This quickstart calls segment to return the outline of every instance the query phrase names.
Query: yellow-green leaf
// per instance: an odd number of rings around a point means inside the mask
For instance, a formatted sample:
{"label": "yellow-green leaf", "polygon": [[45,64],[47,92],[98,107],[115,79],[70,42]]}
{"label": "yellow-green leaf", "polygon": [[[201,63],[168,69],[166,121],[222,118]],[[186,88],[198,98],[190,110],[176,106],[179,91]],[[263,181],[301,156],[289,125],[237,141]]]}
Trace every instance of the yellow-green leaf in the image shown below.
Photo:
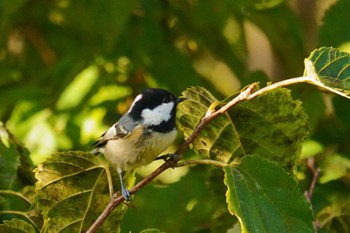
{"label": "yellow-green leaf", "polygon": [[[204,128],[198,137],[196,137],[191,146],[201,157],[213,159],[228,163],[232,161],[234,154],[242,154],[241,146],[239,136],[228,114],[227,114],[215,119],[208,125]],[[201,87],[193,87],[185,90],[182,95],[188,99],[180,105],[178,112],[178,127],[184,134],[186,140],[191,134],[200,121],[203,116],[207,113],[208,109],[211,111],[211,107],[219,102],[209,91]]]}
{"label": "yellow-green leaf", "polygon": [[36,228],[35,230],[34,226],[27,222],[19,219],[14,219],[12,220],[6,220],[2,223],[4,224],[0,224],[0,232],[7,233],[37,233]]}
{"label": "yellow-green leaf", "polygon": [[[232,107],[229,111],[210,122],[193,142],[192,146],[198,153],[201,157],[213,159],[230,164],[235,158],[240,158],[247,154],[258,154],[261,156],[277,162],[283,167],[289,170],[293,168],[301,152],[301,143],[307,134],[309,129],[306,115],[301,106],[301,102],[293,100],[290,94],[290,90],[283,88],[279,88],[263,94],[251,100],[240,103]],[[179,106],[178,117],[179,129],[184,132],[186,140],[193,131],[212,104],[219,101],[203,88],[197,87],[192,87],[182,93],[188,100]]]}
{"label": "yellow-green leaf", "polygon": [[[71,151],[69,152],[63,152],[55,154],[48,160],[39,166],[35,171],[36,177],[38,181],[36,184],[37,193],[36,197],[37,205],[43,214],[44,224],[42,232],[85,232],[102,212],[110,200],[110,196],[107,179],[107,163],[99,157],[85,152]],[[100,229],[105,232],[115,232],[118,228],[126,207],[125,205],[119,205],[106,220]],[[111,168],[112,177],[115,184],[119,184],[118,176],[115,170]],[[115,186],[114,190],[118,191],[120,186]]]}
{"label": "yellow-green leaf", "polygon": [[309,57],[310,58],[305,59],[305,68],[304,75],[312,79],[315,83],[314,84],[335,93],[343,96],[349,99],[350,85],[350,54],[346,52],[341,51],[335,48],[326,47],[322,47],[313,51]]}

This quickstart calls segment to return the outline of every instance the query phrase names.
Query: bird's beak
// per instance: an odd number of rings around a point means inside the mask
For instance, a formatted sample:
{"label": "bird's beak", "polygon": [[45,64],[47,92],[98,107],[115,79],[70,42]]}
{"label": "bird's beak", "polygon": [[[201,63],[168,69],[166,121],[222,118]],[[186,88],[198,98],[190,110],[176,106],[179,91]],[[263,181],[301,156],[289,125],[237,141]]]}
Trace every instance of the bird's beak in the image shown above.
{"label": "bird's beak", "polygon": [[186,100],[188,99],[186,98],[177,98],[176,103],[177,104]]}

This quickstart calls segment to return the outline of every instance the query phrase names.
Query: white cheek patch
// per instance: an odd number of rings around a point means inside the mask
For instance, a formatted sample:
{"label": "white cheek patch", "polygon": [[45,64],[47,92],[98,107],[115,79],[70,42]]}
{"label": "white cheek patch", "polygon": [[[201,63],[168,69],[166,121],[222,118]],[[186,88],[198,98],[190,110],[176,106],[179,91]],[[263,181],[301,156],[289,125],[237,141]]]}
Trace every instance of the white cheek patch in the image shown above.
{"label": "white cheek patch", "polygon": [[152,109],[144,109],[141,114],[141,115],[144,120],[144,124],[147,125],[157,125],[161,123],[163,121],[168,121],[171,117],[171,112],[174,107],[174,103],[172,102],[168,102],[170,103],[164,103],[157,107],[151,110]]}
{"label": "white cheek patch", "polygon": [[143,96],[144,95],[140,94],[138,95],[137,95],[129,109],[128,112],[129,113],[137,102],[143,98]]}

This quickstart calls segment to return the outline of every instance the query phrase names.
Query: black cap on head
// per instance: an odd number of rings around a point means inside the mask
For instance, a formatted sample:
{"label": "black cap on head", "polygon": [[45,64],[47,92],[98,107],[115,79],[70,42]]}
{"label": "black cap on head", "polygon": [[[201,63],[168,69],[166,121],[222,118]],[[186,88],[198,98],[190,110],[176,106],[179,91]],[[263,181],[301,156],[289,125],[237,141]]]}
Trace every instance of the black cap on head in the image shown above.
{"label": "black cap on head", "polygon": [[129,112],[129,115],[135,120],[139,120],[141,116],[142,110],[146,109],[147,108],[152,110],[163,103],[175,102],[175,107],[178,102],[177,99],[178,99],[175,95],[168,91],[164,89],[158,88],[147,88],[149,89],[144,89],[135,99],[133,103]]}

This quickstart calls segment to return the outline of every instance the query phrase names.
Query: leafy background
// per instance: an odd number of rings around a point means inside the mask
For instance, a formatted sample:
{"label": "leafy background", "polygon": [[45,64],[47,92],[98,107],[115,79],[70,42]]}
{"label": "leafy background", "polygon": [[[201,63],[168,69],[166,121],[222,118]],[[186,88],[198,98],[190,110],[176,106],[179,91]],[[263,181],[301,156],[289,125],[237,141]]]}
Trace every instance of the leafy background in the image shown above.
{"label": "leafy background", "polygon": [[[303,61],[316,47],[331,46],[350,52],[350,30],[348,26],[350,4],[349,0],[295,1],[274,0],[264,1],[185,1],[126,1],[102,0],[82,1],[60,0],[53,1],[31,0],[2,0],[0,6],[0,118],[12,134],[0,144],[1,189],[18,191],[34,182],[30,157],[35,166],[55,152],[67,150],[88,150],[90,143],[97,137],[125,111],[135,95],[140,89],[150,86],[164,87],[178,94],[190,86],[203,86],[220,99],[231,95],[244,86],[254,81],[274,81],[303,75]],[[322,94],[314,88],[306,85],[298,85],[291,88],[293,97],[301,100],[309,119],[310,134],[303,146],[302,160],[297,169],[300,189],[305,191],[309,186],[311,175],[306,162],[310,158],[316,158],[316,164],[322,172],[313,197],[312,206],[324,232],[350,232],[349,205],[350,136],[349,103],[347,99]],[[235,225],[225,203],[223,184],[218,184],[215,178],[223,176],[215,169],[199,166],[194,168],[168,172],[158,181],[139,192],[134,201],[136,209],[129,209],[122,221],[122,232],[136,232],[146,228],[157,228],[170,232],[223,231]],[[25,209],[29,207],[24,203],[14,209]],[[137,176],[148,174],[143,168]],[[188,158],[193,156],[192,151],[184,156]],[[0,198],[0,207],[7,208]],[[10,148],[11,154],[2,153]],[[0,134],[6,131],[1,125]]]}

